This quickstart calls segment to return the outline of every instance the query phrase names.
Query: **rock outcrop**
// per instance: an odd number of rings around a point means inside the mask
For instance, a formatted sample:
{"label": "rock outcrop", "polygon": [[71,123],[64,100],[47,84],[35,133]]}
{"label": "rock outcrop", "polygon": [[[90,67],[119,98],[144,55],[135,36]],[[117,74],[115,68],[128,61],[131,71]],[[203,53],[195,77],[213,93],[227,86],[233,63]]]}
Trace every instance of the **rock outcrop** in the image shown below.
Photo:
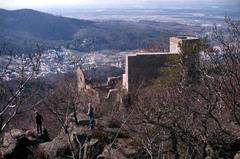
{"label": "rock outcrop", "polygon": [[129,136],[126,132],[120,131],[119,128],[110,128],[114,126],[109,122],[98,120],[96,120],[95,130],[89,130],[86,124],[84,118],[82,121],[80,120],[78,125],[72,124],[69,130],[69,134],[67,134],[63,131],[54,139],[50,142],[43,143],[39,145],[37,150],[39,158],[63,158],[67,156],[71,156],[72,154],[71,149],[71,145],[77,157],[81,156],[81,158],[85,159],[110,158],[112,157],[118,159],[124,158],[128,158],[129,156],[133,156],[137,151],[130,146],[134,142]]}
{"label": "rock outcrop", "polygon": [[[140,158],[141,150],[137,149],[136,143],[127,132],[121,129],[121,123],[113,120],[106,119],[96,119],[95,126],[93,130],[89,130],[87,122],[86,116],[82,115],[78,123],[71,121],[67,130],[62,130],[57,137],[50,141],[47,135],[38,136],[32,131],[26,131],[14,129],[4,134],[3,143],[0,147],[0,158],[9,159],[53,159],[57,158],[59,159],[68,158],[74,154],[75,158],[88,159],[117,159]],[[227,146],[215,147],[210,145],[206,147],[208,153],[206,158],[218,158],[221,156],[231,156],[231,158],[238,159],[240,155],[237,153],[239,149],[239,143],[233,143]]]}
{"label": "rock outcrop", "polygon": [[20,159],[35,158],[35,151],[39,144],[43,142],[47,142],[51,140],[50,139],[47,133],[47,129],[43,135],[39,136],[34,132],[29,130],[27,131],[25,131],[17,129],[12,129],[11,131],[7,132],[3,135],[3,143],[1,147],[0,145],[0,156],[5,159]]}
{"label": "rock outcrop", "polygon": [[44,159],[67,158],[74,154],[76,158],[89,159],[98,159],[96,158],[106,159],[110,158],[123,159],[128,158],[135,155],[137,152],[132,145],[134,145],[134,141],[130,138],[129,134],[121,129],[121,123],[113,120],[106,119],[96,119],[94,129],[90,130],[88,127],[88,117],[84,114],[78,113],[78,122],[75,122],[70,116],[67,130],[63,130],[52,140],[50,140],[47,134],[47,129],[44,134],[45,135],[39,136],[33,131],[29,130],[25,131],[17,129],[13,129],[9,132],[6,132],[3,137],[3,143],[0,147],[0,158],[9,159]]}
{"label": "rock outcrop", "polygon": [[240,150],[239,152],[235,154],[234,159],[240,159]]}

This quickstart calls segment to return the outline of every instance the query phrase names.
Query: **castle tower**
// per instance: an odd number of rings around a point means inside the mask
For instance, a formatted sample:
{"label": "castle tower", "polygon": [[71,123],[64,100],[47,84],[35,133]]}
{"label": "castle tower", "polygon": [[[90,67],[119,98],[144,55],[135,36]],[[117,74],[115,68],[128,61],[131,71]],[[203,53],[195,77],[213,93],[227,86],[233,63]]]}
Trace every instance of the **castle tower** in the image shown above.
{"label": "castle tower", "polygon": [[123,76],[122,82],[123,88],[124,89],[129,92],[130,91],[134,89],[138,88],[138,85],[143,85],[141,84],[146,83],[151,80],[160,76],[161,76],[160,69],[166,67],[175,63],[174,59],[179,54],[181,50],[179,46],[179,44],[188,44],[185,46],[190,46],[197,42],[199,42],[199,39],[195,37],[181,36],[179,37],[171,37],[170,40],[170,47],[169,45],[170,50],[169,52],[165,52],[145,53],[136,53],[128,55],[126,55],[125,68],[125,73]]}
{"label": "castle tower", "polygon": [[171,37],[170,40],[170,48],[169,46],[170,50],[170,53],[180,53],[180,49],[179,44],[186,43],[194,43],[200,40],[198,39],[200,38],[185,36],[180,36],[176,37]]}
{"label": "castle tower", "polygon": [[85,79],[83,72],[80,68],[79,66],[76,71],[77,79],[78,89],[80,93],[82,91],[86,88]]}

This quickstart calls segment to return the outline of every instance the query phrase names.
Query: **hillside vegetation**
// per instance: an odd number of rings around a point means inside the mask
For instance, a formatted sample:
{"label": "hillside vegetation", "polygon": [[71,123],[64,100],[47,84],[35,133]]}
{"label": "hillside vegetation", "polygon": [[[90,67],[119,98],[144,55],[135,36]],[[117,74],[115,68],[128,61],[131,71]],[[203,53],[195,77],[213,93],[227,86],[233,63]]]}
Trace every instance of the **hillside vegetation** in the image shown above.
{"label": "hillside vegetation", "polygon": [[11,48],[12,53],[33,52],[37,42],[42,48],[57,48],[61,46],[81,51],[90,52],[94,50],[102,50],[106,49],[113,50],[129,50],[147,48],[153,41],[161,39],[168,39],[169,36],[179,34],[190,34],[200,30],[200,29],[176,23],[166,23],[150,21],[141,21],[137,22],[123,21],[92,21],[69,18],[57,16],[33,10],[27,9],[17,10],[11,11],[0,9],[0,46],[7,45],[7,48]]}

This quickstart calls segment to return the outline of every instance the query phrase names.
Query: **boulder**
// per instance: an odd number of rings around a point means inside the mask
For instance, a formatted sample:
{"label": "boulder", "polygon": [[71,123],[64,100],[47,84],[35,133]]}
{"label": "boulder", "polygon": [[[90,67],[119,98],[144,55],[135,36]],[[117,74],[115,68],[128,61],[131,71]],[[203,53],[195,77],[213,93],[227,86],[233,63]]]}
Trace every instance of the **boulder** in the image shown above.
{"label": "boulder", "polygon": [[103,154],[98,155],[97,159],[121,159],[132,158],[136,158],[133,156],[136,156],[137,152],[136,148],[135,150],[133,145],[134,143],[134,141],[132,139],[128,138],[122,138],[118,139],[118,137],[114,142],[112,146],[110,144],[106,146],[105,147],[102,153]]}
{"label": "boulder", "polygon": [[[132,158],[136,152],[131,146],[133,142],[127,133],[123,131],[124,130],[119,131],[121,124],[116,121],[110,120],[110,119],[106,121],[102,120],[96,119],[96,126],[92,131],[87,127],[88,123],[88,119],[87,115],[82,113],[83,114],[77,114],[79,122],[77,123],[70,121],[68,127],[68,134],[63,130],[51,141],[45,128],[43,136],[38,136],[35,131],[29,130],[25,131],[14,129],[9,132],[4,134],[3,146],[0,149],[2,156],[1,158],[16,158],[20,159],[27,158],[65,158],[72,155],[71,148],[72,147],[77,158],[80,156],[85,159],[108,158],[113,158],[119,159]],[[71,144],[70,147],[69,140]],[[114,141],[114,144],[111,143]]]}
{"label": "boulder", "polygon": [[130,138],[120,138],[116,140],[114,144],[114,146],[118,148],[119,151],[120,149],[122,153],[126,156],[128,157],[126,158],[131,158],[131,157],[136,155],[137,151],[135,148],[134,141]]}
{"label": "boulder", "polygon": [[5,133],[3,137],[3,147],[6,147],[12,144],[15,144],[15,139],[19,138],[20,137],[25,135],[25,132],[22,130],[17,129],[13,129],[10,131]]}
{"label": "boulder", "polygon": [[16,158],[19,159],[25,159],[30,157],[31,158],[33,157],[38,144],[43,142],[50,141],[50,139],[48,135],[47,130],[45,130],[43,135],[42,136],[38,136],[35,132],[36,131],[29,130],[25,131],[17,129],[13,129],[8,132],[5,133],[3,137],[3,143],[1,147],[0,148],[0,152],[3,157],[3,158],[8,159]]}
{"label": "boulder", "polygon": [[100,142],[102,141],[98,139],[91,139],[86,143],[84,144],[83,157],[83,159],[93,159],[97,158],[97,156],[103,151],[104,145],[103,147],[104,143]]}
{"label": "boulder", "polygon": [[81,126],[87,126],[89,124],[89,120],[81,119],[78,121],[78,125]]}
{"label": "boulder", "polygon": [[13,152],[15,148],[17,143],[17,139],[22,137],[23,135],[24,137],[24,131],[17,129],[12,129],[11,131],[7,132],[3,135],[3,143],[1,147],[0,151],[3,157],[4,156],[5,156],[9,154],[13,153]]}
{"label": "boulder", "polygon": [[118,151],[120,150],[110,148],[110,146],[106,146],[103,151],[103,153],[97,156],[97,159],[127,159],[122,152]]}
{"label": "boulder", "polygon": [[1,148],[0,149],[1,155],[6,159],[18,158],[19,159],[25,159],[29,157],[29,156],[33,156],[33,148],[34,150],[36,146],[36,142],[34,140],[30,140],[28,134],[22,130],[17,129],[13,129],[10,131],[5,133],[3,137],[3,144]]}
{"label": "boulder", "polygon": [[[77,116],[77,120],[78,120],[76,124],[78,125],[76,126],[87,126],[89,122],[89,121],[88,117],[86,113],[77,113],[76,118]],[[75,124],[75,120],[74,113],[72,113],[71,115],[70,113],[70,117],[69,121],[73,123],[74,122]]]}
{"label": "boulder", "polygon": [[66,135],[62,133],[50,142],[46,142],[39,145],[37,151],[43,156],[46,158],[55,158],[67,155],[71,155],[71,151],[70,151],[68,139]]}
{"label": "boulder", "polygon": [[235,154],[234,159],[240,159],[240,150],[239,152]]}

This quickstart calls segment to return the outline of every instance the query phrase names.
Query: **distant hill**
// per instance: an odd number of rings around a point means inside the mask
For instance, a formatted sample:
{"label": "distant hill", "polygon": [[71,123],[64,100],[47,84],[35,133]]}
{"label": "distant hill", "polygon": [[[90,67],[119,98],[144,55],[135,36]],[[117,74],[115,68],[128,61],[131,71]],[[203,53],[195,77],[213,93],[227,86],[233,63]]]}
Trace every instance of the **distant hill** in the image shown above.
{"label": "distant hill", "polygon": [[80,29],[78,28],[83,28],[91,26],[94,23],[89,21],[84,20],[80,20],[62,17],[57,16],[28,9],[24,9],[12,11],[5,10],[1,9],[0,12],[0,25],[2,31],[2,29],[8,32],[24,32],[36,37],[45,39],[50,40],[60,40],[58,39],[67,40],[72,39],[73,35]]}
{"label": "distant hill", "polygon": [[27,9],[23,9],[19,10],[11,11],[0,9],[0,31],[1,29],[0,38],[1,43],[6,43],[11,48],[22,49],[23,51],[27,50],[32,49],[37,42],[47,47],[57,46],[63,41],[72,40],[74,35],[80,28],[84,28],[92,26],[93,22],[88,21],[84,20],[80,20],[56,16],[50,14],[44,13],[38,11]]}
{"label": "distant hill", "polygon": [[194,29],[187,30],[186,26],[178,24],[160,23],[145,21],[134,22],[120,21],[106,21],[98,22],[62,17],[49,14],[33,10],[27,9],[16,10],[12,11],[0,9],[0,50],[3,45],[6,46],[16,53],[32,52],[35,50],[37,42],[42,48],[57,48],[61,46],[81,51],[88,51],[109,49],[118,50],[127,50],[145,48],[150,43],[160,37],[162,38],[171,36],[180,32],[187,32]]}

